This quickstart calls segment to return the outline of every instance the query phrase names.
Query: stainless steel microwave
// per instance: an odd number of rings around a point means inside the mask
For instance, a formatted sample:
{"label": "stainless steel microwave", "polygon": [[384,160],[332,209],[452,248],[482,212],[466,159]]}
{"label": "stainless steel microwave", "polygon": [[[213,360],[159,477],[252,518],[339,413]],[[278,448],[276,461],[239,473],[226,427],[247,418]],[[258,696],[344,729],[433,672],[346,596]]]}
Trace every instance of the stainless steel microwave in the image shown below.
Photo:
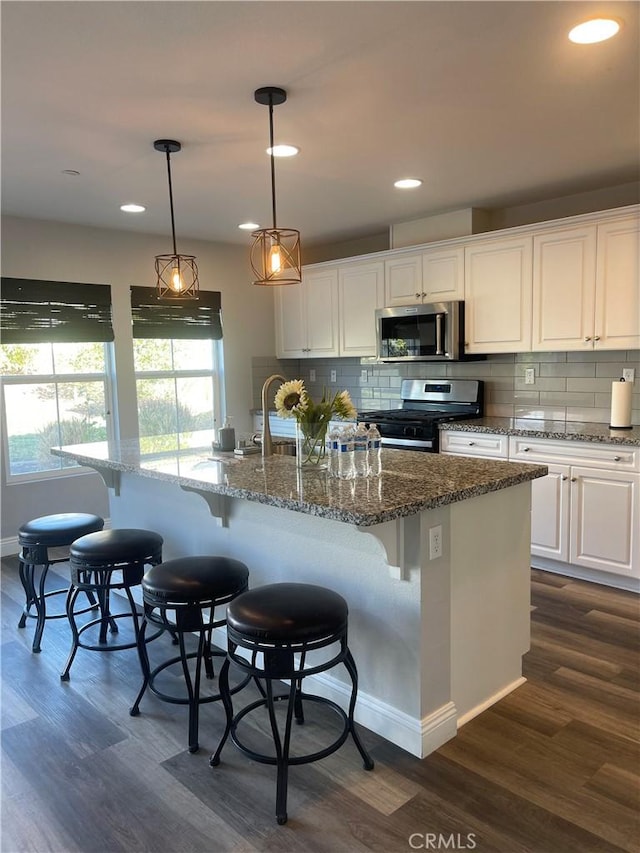
{"label": "stainless steel microwave", "polygon": [[459,360],[463,357],[464,331],[464,302],[441,302],[439,303],[419,304],[376,309],[377,359],[383,362]]}

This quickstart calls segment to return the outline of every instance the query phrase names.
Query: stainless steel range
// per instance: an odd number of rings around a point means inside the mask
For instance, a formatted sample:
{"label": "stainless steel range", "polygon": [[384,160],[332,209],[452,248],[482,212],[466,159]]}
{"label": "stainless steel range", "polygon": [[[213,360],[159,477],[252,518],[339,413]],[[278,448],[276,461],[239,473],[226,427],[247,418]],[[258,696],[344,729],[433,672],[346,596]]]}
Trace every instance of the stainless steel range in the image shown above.
{"label": "stainless steel range", "polygon": [[481,417],[484,410],[484,388],[482,380],[426,379],[403,380],[401,385],[402,405],[397,409],[360,411],[357,420],[377,424],[382,437],[382,445],[389,448],[406,449],[437,453],[439,449],[439,423]]}

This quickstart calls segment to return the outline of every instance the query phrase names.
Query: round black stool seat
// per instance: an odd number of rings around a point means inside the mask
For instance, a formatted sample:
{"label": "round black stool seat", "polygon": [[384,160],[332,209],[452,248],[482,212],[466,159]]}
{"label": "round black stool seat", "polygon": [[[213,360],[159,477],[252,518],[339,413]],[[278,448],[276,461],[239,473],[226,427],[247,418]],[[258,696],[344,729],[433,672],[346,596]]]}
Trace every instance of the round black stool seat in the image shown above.
{"label": "round black stool seat", "polygon": [[[48,571],[51,565],[68,561],[67,555],[52,559],[48,549],[70,546],[74,540],[87,534],[102,530],[105,521],[99,516],[87,513],[59,513],[33,519],[23,524],[18,530],[18,543],[20,547],[19,568],[20,579],[25,593],[25,606],[17,627],[23,628],[28,617],[37,619],[32,648],[32,652],[40,652],[40,645],[46,619],[66,618],[66,613],[46,614],[47,599],[52,596],[67,593],[68,587],[45,591]],[[95,607],[97,602],[90,592],[88,595],[90,606]],[[35,579],[39,565],[41,569],[39,578]],[[35,613],[30,612],[33,605]]]}
{"label": "round black stool seat", "polygon": [[[69,672],[78,648],[96,651],[119,651],[137,647],[139,628],[138,610],[130,589],[141,583],[146,565],[154,565],[162,561],[163,538],[158,534],[147,529],[124,529],[102,530],[88,534],[74,541],[70,549],[71,584],[67,597],[66,610],[72,633],[72,646],[61,679],[68,680]],[[76,617],[80,614],[75,608],[77,597],[82,591],[95,593],[101,616],[78,627]],[[134,636],[132,641],[113,643],[107,642],[107,628],[114,634],[118,633],[117,621],[121,619],[131,620]],[[111,593],[114,589],[124,591],[128,604],[128,611],[112,613]],[[99,626],[98,642],[86,642],[80,637],[95,626]]]}
{"label": "round black stool seat", "polygon": [[[225,652],[212,649],[212,635],[214,629],[225,625],[225,618],[216,619],[215,608],[224,605],[248,589],[249,570],[241,561],[222,556],[188,556],[167,561],[148,569],[142,580],[144,614],[138,638],[138,649],[144,681],[129,714],[138,715],[140,702],[147,688],[165,702],[189,705],[189,752],[196,752],[198,748],[199,705],[220,700],[220,693],[200,694],[201,669],[203,661],[207,678],[214,679],[213,656],[225,657]],[[158,627],[160,633],[168,629],[179,646],[179,655],[164,660],[152,669],[147,649],[146,630],[150,624]],[[177,696],[164,691],[155,683],[162,672],[177,664],[181,665],[187,695]],[[198,645],[195,651],[188,652],[185,640],[189,634],[198,634]],[[235,693],[247,684],[251,676],[247,675],[242,683],[235,686],[230,692]],[[193,675],[189,667],[189,661],[195,662]]]}
{"label": "round black stool seat", "polygon": [[228,625],[246,640],[263,641],[273,644],[283,642],[288,645],[316,642],[324,637],[346,630],[348,619],[348,607],[345,599],[333,591],[323,587],[296,583],[279,583],[258,588],[248,592],[229,605],[227,616]]}
{"label": "round black stool seat", "polygon": [[[343,597],[331,590],[316,585],[293,583],[279,583],[256,588],[235,598],[227,607],[227,628],[228,652],[220,674],[219,685],[227,719],[225,731],[215,752],[210,759],[210,764],[216,767],[228,735],[241,751],[255,761],[277,766],[276,818],[279,825],[287,821],[286,803],[289,765],[306,764],[323,758],[340,749],[350,734],[368,771],[375,765],[361,743],[354,724],[354,712],[357,695],[357,669],[347,644],[348,606]],[[332,743],[316,752],[292,756],[290,752],[292,721],[294,716],[298,724],[304,724],[304,702],[313,702],[326,706],[338,715],[343,725],[339,735]],[[351,695],[347,712],[332,700],[303,692],[302,683],[304,678],[327,670],[343,662],[352,682]],[[236,729],[245,716],[260,708],[267,709],[276,755],[256,752],[241,741]],[[262,690],[262,698],[246,706],[234,716],[231,693],[228,688],[228,670],[232,662],[250,677],[265,681],[266,691]],[[283,738],[276,718],[275,705],[279,700],[287,703]],[[329,659],[310,662],[307,657],[312,651],[336,646]],[[287,694],[274,695],[272,682],[276,680],[288,680],[290,684]]]}

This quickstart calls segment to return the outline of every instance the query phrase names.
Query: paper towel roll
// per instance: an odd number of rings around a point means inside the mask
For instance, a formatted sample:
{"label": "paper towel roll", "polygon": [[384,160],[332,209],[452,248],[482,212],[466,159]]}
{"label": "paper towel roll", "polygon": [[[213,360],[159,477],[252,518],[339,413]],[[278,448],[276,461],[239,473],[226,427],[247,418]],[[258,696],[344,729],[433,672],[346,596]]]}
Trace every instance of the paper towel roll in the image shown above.
{"label": "paper towel roll", "polygon": [[631,429],[631,416],[633,383],[622,380],[612,382],[611,410],[610,427],[619,429]]}

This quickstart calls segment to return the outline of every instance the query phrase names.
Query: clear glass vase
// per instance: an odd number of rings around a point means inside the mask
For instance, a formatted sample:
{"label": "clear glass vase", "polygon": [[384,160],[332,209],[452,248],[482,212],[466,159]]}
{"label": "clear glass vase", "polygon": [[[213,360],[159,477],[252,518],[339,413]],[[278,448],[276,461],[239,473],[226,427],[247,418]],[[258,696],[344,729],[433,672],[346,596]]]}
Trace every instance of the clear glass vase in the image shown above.
{"label": "clear glass vase", "polygon": [[303,468],[309,467],[318,470],[326,467],[326,438],[328,422],[324,421],[318,421],[304,422],[296,421],[296,463],[298,467]]}

